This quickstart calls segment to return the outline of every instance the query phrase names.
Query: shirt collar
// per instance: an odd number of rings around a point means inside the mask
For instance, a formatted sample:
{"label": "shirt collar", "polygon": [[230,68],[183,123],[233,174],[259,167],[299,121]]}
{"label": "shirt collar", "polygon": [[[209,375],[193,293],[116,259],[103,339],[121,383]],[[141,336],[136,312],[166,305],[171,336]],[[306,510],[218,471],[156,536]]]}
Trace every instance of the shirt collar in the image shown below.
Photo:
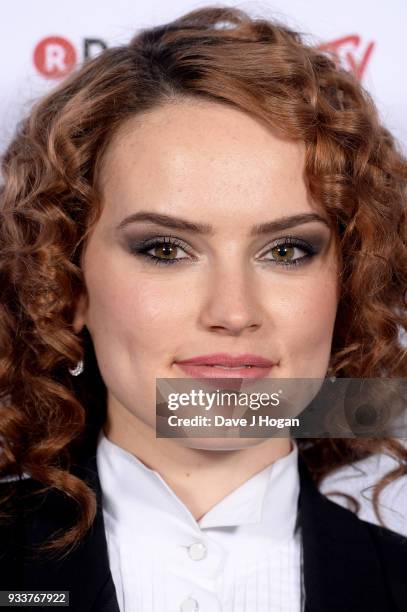
{"label": "shirt collar", "polygon": [[263,524],[279,539],[291,536],[295,532],[299,491],[298,456],[298,448],[293,440],[291,452],[256,474],[230,493],[214,506],[197,522],[191,512],[164,480],[158,472],[148,467],[135,456],[109,440],[101,429],[98,439],[97,450],[97,461],[99,477],[102,489],[104,510],[110,515],[110,522],[117,523],[134,520],[137,515],[137,505],[145,511],[149,508],[162,516],[172,514],[184,520],[194,527],[209,528]]}

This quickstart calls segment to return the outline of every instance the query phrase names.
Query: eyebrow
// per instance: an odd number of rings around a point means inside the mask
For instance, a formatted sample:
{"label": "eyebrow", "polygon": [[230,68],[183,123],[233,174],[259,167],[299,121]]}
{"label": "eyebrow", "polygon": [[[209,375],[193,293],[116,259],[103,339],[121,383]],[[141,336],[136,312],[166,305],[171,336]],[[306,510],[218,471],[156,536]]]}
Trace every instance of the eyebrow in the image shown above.
{"label": "eyebrow", "polygon": [[[124,218],[117,227],[117,230],[121,230],[131,224],[137,222],[149,222],[169,228],[188,231],[196,234],[207,235],[214,235],[214,228],[209,224],[197,223],[181,218],[170,215],[145,211],[140,211]],[[305,213],[289,216],[285,216],[265,223],[253,225],[250,232],[250,236],[255,236],[285,230],[303,224],[317,221],[321,222],[330,228],[328,221],[316,213]]]}

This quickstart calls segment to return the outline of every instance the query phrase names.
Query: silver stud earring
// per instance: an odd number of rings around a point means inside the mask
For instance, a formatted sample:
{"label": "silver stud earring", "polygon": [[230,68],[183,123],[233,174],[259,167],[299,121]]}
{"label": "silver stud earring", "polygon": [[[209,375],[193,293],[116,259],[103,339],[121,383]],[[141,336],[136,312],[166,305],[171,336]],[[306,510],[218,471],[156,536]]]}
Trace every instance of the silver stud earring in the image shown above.
{"label": "silver stud earring", "polygon": [[332,374],[333,371],[331,367],[329,367],[327,373],[327,377],[332,383],[335,382],[336,378],[336,376]]}
{"label": "silver stud earring", "polygon": [[81,374],[84,370],[84,361],[80,359],[74,368],[69,368],[69,373],[73,376],[77,376]]}

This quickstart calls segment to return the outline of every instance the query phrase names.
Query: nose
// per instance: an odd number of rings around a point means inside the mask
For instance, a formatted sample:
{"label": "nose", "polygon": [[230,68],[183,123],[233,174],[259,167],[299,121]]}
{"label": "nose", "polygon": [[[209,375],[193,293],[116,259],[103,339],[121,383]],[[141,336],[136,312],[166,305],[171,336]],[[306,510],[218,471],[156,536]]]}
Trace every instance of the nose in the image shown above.
{"label": "nose", "polygon": [[243,265],[244,264],[235,264],[219,267],[208,276],[206,289],[200,313],[200,323],[207,329],[228,335],[239,335],[246,331],[255,331],[262,327],[263,321],[263,311],[258,299],[258,286],[256,291],[254,272]]}

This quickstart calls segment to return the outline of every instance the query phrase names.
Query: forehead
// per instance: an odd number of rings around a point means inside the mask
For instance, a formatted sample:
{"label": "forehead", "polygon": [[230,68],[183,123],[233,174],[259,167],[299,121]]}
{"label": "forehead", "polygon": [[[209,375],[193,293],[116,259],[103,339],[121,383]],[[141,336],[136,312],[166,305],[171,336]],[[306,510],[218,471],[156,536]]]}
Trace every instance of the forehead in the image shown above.
{"label": "forehead", "polygon": [[305,145],[301,142],[284,139],[259,120],[226,104],[188,99],[166,104],[130,119],[116,132],[104,156],[99,175],[99,182],[106,206],[115,201],[115,210],[130,213],[140,205],[144,207],[173,209],[186,215],[192,208],[227,214],[231,210],[236,214],[242,214],[249,208],[260,213],[262,209],[273,207],[276,214],[287,213],[287,206],[292,214],[315,208],[309,200],[304,177]]}

